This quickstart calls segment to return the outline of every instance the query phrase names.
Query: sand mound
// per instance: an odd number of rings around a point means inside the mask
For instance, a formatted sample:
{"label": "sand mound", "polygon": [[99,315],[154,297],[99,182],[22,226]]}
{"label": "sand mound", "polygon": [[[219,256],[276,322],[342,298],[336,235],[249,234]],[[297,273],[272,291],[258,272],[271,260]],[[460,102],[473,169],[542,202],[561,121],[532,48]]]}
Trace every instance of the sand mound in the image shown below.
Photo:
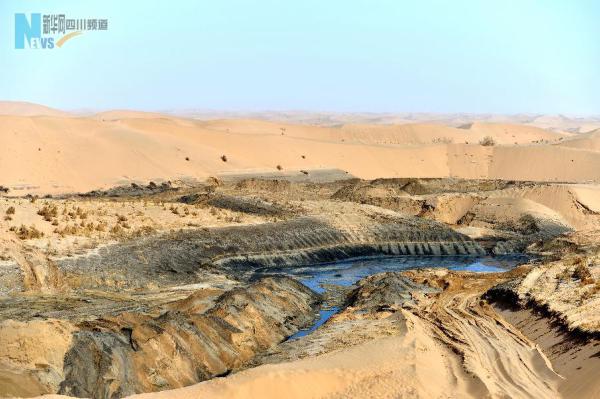
{"label": "sand mound", "polygon": [[95,119],[106,121],[111,121],[123,119],[153,119],[168,118],[168,117],[159,113],[137,111],[125,110],[113,110],[111,111],[101,112],[94,115]]}
{"label": "sand mound", "polygon": [[569,147],[589,150],[600,151],[600,128],[591,132],[578,135],[568,140],[563,141],[558,145],[565,147]]}
{"label": "sand mound", "polygon": [[[583,182],[600,180],[600,152],[560,145],[547,145],[567,136],[528,126],[474,123],[466,129],[430,124],[391,125],[347,125],[333,128],[250,120],[226,120],[202,121],[152,113],[113,111],[86,117],[40,116],[0,116],[0,167],[3,171],[0,184],[10,188],[14,194],[90,191],[120,184],[158,182],[168,180],[203,180],[210,176],[271,173],[275,179],[289,173],[309,175],[309,171],[337,170],[360,178],[439,177],[484,178],[547,181]],[[494,138],[497,146],[482,146],[477,143],[486,135]],[[522,145],[533,141],[538,144]]]}
{"label": "sand mound", "polygon": [[559,133],[545,130],[537,127],[522,125],[491,123],[482,123],[476,122],[471,125],[469,130],[474,134],[481,136],[491,136],[500,144],[511,144],[516,143],[520,144],[545,141],[552,142],[558,141],[561,138],[568,137],[571,135],[564,133]]}
{"label": "sand mound", "polygon": [[68,113],[48,107],[42,105],[25,102],[0,101],[0,115],[27,116],[68,116]]}

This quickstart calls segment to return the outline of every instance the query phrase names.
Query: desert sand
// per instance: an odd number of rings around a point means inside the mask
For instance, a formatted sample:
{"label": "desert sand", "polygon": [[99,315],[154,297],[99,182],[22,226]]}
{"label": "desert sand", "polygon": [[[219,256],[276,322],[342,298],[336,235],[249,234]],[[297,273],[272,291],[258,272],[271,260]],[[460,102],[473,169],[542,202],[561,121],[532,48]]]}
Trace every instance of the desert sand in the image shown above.
{"label": "desert sand", "polygon": [[[600,123],[594,118],[536,115],[257,113],[144,112],[124,110],[76,114],[27,103],[2,102],[0,112],[0,396],[17,397],[172,398],[482,398],[592,398],[600,396],[598,345],[600,332]],[[371,274],[348,286],[323,283],[321,295],[298,282],[294,270],[353,259],[429,257],[433,259],[523,256],[527,259],[487,274],[429,267]],[[334,315],[312,333],[296,339],[287,339],[314,324],[320,311],[335,309]]]}
{"label": "desert sand", "polygon": [[[346,124],[336,127],[326,127],[241,119],[204,121],[161,114],[126,111],[114,111],[85,116],[70,115],[31,105],[4,103],[0,105],[0,168],[2,172],[0,184],[19,194],[29,194],[83,192],[132,182],[143,183],[176,180],[201,181],[209,177],[245,173],[268,173],[283,176],[287,173],[303,176],[299,171],[320,170],[335,170],[363,179],[403,177],[444,177],[579,182],[599,181],[600,177],[600,140],[595,133],[580,135],[562,131],[552,131],[528,125],[500,123],[470,123],[459,128],[442,124],[418,123],[391,125]],[[478,143],[485,137],[491,137],[496,145],[484,147]]]}

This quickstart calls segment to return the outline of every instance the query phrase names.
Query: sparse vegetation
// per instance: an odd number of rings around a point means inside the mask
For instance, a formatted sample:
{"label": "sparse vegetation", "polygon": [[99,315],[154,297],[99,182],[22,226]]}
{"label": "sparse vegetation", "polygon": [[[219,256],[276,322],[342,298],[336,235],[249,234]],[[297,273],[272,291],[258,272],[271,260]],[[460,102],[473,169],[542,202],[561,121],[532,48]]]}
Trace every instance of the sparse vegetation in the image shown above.
{"label": "sparse vegetation", "polygon": [[44,233],[40,231],[34,226],[28,226],[22,225],[18,228],[14,227],[14,226],[9,229],[16,234],[18,238],[22,240],[42,238],[44,235]]}
{"label": "sparse vegetation", "polygon": [[45,221],[50,222],[58,216],[58,210],[56,206],[57,205],[50,205],[46,204],[36,213],[41,216],[42,216]]}
{"label": "sparse vegetation", "polygon": [[283,170],[283,167],[282,166],[278,164],[276,167],[278,171],[279,169],[279,171]]}
{"label": "sparse vegetation", "polygon": [[494,146],[496,143],[493,137],[489,136],[484,136],[479,142],[480,145],[483,146]]}
{"label": "sparse vegetation", "polygon": [[5,194],[9,192],[9,188],[8,188],[4,186],[0,185],[0,193],[4,193]]}
{"label": "sparse vegetation", "polygon": [[582,285],[585,285],[594,283],[594,281],[588,267],[587,266],[584,261],[581,261],[576,267],[572,275],[574,278],[579,279]]}
{"label": "sparse vegetation", "polygon": [[15,206],[10,206],[6,211],[6,215],[14,215],[16,211],[14,207]]}
{"label": "sparse vegetation", "polygon": [[228,160],[227,156],[226,155],[222,155],[220,158],[223,162],[227,162]]}

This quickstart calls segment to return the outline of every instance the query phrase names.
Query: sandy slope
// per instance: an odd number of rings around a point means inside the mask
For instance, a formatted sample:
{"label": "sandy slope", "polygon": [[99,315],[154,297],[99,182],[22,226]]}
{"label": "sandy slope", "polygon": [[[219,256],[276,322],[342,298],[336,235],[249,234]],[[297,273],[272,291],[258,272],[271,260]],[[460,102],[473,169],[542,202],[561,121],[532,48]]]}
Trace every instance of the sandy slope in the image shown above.
{"label": "sandy slope", "polygon": [[600,151],[600,128],[591,132],[582,134],[572,137],[568,140],[563,141],[559,144],[560,146],[591,150]]}
{"label": "sandy slope", "polygon": [[[198,121],[146,113],[116,111],[87,117],[27,116],[0,116],[0,185],[8,186],[16,193],[38,193],[84,191],[132,181],[145,182],[150,180],[201,179],[217,174],[250,171],[281,173],[294,170],[340,169],[360,178],[397,177],[446,177],[521,179],[560,181],[586,181],[600,179],[600,153],[571,147],[533,144],[486,147],[475,144],[458,144],[463,142],[477,143],[480,137],[491,135],[500,143],[547,140],[555,142],[564,135],[526,126],[474,124],[465,130],[438,125],[352,126],[329,128],[245,120]],[[446,139],[456,144],[439,143]],[[277,170],[277,165],[281,165],[283,172]],[[226,154],[227,162],[220,160]]]}
{"label": "sandy slope", "polygon": [[[369,311],[370,298],[375,296],[371,290],[383,289],[376,281],[393,281],[398,278],[393,273],[373,276],[366,280],[376,282],[358,297],[366,298],[364,307],[358,302],[327,322],[306,349],[311,352],[314,345],[321,354],[276,364],[269,364],[246,370],[225,378],[219,378],[184,388],[161,392],[133,396],[137,398],[179,398],[200,397],[210,399],[275,398],[477,398],[485,397],[544,398],[559,397],[560,376],[556,374],[547,358],[535,345],[481,301],[479,296],[486,288],[498,281],[494,276],[480,278],[467,274],[450,275],[445,270],[408,272],[415,281],[438,279],[440,285],[448,284],[448,288],[439,294],[423,295],[413,291],[411,304],[402,307],[393,301],[381,310]],[[358,332],[353,328],[367,320],[371,328]],[[374,334],[364,342],[359,336]]]}
{"label": "sandy slope", "polygon": [[61,117],[68,116],[68,113],[42,105],[25,102],[0,101],[0,115],[30,116],[57,116]]}

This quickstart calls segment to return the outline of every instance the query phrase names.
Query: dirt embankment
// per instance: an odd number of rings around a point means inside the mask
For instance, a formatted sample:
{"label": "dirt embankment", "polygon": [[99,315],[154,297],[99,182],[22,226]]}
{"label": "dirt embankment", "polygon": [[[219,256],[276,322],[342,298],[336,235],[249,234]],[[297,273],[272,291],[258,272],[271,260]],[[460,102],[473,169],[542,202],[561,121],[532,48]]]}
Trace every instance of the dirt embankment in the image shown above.
{"label": "dirt embankment", "polygon": [[305,326],[312,320],[319,297],[301,284],[288,278],[265,278],[247,287],[229,291],[214,300],[215,305],[206,310],[206,294],[201,290],[182,300],[144,312],[129,311],[90,320],[34,320],[25,322],[5,321],[0,324],[0,395],[28,396],[56,392],[82,397],[113,398],[137,393],[177,388],[225,374]]}
{"label": "dirt embankment", "polygon": [[[279,345],[259,358],[263,365],[242,371],[232,376],[169,392],[143,395],[144,398],[180,398],[194,396],[210,398],[242,398],[257,394],[264,398],[275,398],[284,395],[289,398],[324,397],[436,397],[445,396],[465,398],[494,397],[517,397],[521,398],[560,397],[561,378],[545,354],[529,339],[495,312],[480,296],[493,285],[506,280],[510,275],[497,274],[479,275],[471,273],[455,273],[442,270],[421,270],[402,273],[386,273],[363,278],[349,297],[346,308],[309,337]],[[514,275],[525,272],[519,269]]]}

